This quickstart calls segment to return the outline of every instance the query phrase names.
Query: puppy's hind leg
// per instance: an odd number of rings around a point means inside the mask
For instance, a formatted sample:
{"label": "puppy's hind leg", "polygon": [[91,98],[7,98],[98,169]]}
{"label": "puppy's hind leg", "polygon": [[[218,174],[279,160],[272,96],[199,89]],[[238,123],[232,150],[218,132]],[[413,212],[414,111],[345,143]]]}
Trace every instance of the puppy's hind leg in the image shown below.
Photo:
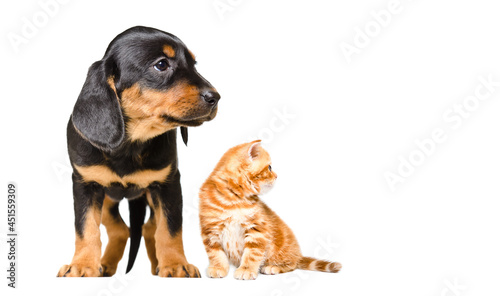
{"label": "puppy's hind leg", "polygon": [[158,261],[156,254],[156,248],[155,246],[156,242],[155,240],[156,224],[153,210],[151,210],[151,214],[149,220],[144,224],[142,229],[146,247],[148,256],[150,260],[151,264],[151,272],[153,275],[157,275]]}
{"label": "puppy's hind leg", "polygon": [[101,264],[103,269],[103,276],[113,276],[116,272],[118,263],[122,259],[127,241],[129,237],[129,229],[122,219],[118,209],[119,203],[106,196],[104,200],[102,211],[102,223],[106,228],[108,238],[108,242],[103,256],[101,260]]}

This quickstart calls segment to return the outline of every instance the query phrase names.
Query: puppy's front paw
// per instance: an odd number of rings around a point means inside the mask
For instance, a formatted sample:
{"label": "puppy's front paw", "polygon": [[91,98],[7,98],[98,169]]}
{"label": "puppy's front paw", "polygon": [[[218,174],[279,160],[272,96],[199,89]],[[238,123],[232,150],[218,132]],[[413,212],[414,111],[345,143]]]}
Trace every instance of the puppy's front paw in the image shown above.
{"label": "puppy's front paw", "polygon": [[201,276],[197,267],[191,264],[179,264],[175,265],[165,266],[161,268],[157,268],[157,273],[159,277],[178,277],[197,278],[201,278]]}
{"label": "puppy's front paw", "polygon": [[103,271],[101,266],[97,265],[93,266],[86,264],[71,263],[73,264],[67,265],[63,265],[60,269],[57,275],[57,277],[98,277],[102,276]]}
{"label": "puppy's front paw", "polygon": [[240,267],[235,271],[234,276],[235,278],[239,280],[254,280],[256,279],[258,274],[258,270],[254,270],[247,267]]}
{"label": "puppy's front paw", "polygon": [[114,275],[116,273],[117,267],[118,266],[114,265],[102,263],[102,271],[103,269],[102,276],[105,277],[110,277]]}

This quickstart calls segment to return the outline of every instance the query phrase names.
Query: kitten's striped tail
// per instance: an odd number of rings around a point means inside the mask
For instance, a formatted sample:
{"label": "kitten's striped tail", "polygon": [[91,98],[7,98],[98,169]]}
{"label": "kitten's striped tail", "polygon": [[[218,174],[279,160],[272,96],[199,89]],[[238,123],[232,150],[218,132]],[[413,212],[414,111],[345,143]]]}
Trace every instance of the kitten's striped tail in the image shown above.
{"label": "kitten's striped tail", "polygon": [[317,259],[309,257],[302,257],[298,264],[298,269],[317,271],[326,272],[330,272],[335,273],[339,271],[342,267],[341,263],[336,262],[332,262],[324,260]]}

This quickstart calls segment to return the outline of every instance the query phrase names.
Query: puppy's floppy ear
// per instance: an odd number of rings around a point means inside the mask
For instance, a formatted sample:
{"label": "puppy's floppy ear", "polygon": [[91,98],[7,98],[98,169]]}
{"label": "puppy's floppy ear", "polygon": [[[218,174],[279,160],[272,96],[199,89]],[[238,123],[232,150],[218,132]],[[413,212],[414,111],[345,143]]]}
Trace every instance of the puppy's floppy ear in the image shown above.
{"label": "puppy's floppy ear", "polygon": [[97,147],[106,151],[111,151],[118,147],[124,139],[125,135],[125,125],[122,113],[116,92],[108,83],[107,79],[114,74],[105,72],[105,66],[103,61],[97,61],[89,69],[87,77],[83,87],[75,105],[72,115],[72,120],[75,127],[84,137]]}
{"label": "puppy's floppy ear", "polygon": [[188,132],[187,127],[181,126],[180,128],[183,141],[187,147],[188,139]]}

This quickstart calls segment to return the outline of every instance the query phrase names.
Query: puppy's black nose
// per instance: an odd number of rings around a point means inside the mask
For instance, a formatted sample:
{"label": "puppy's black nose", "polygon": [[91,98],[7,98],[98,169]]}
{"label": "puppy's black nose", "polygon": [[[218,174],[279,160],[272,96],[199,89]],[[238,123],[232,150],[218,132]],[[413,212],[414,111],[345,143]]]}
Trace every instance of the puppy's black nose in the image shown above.
{"label": "puppy's black nose", "polygon": [[215,106],[218,102],[220,100],[220,96],[218,92],[210,90],[211,91],[204,91],[206,92],[202,93],[202,97],[206,103],[207,103],[210,105]]}

